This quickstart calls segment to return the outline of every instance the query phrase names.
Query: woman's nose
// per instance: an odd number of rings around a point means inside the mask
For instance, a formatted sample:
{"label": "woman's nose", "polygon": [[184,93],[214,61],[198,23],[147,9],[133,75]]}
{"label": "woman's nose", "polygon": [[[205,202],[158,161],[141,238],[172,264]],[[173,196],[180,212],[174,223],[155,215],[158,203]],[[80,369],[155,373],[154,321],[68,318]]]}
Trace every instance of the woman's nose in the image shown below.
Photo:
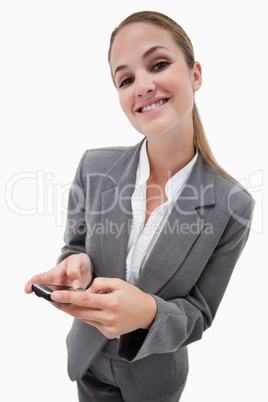
{"label": "woman's nose", "polygon": [[140,77],[136,77],[136,86],[135,90],[136,94],[137,97],[141,97],[144,96],[150,92],[152,92],[156,89],[156,85],[155,84],[150,77],[146,76],[142,76]]}

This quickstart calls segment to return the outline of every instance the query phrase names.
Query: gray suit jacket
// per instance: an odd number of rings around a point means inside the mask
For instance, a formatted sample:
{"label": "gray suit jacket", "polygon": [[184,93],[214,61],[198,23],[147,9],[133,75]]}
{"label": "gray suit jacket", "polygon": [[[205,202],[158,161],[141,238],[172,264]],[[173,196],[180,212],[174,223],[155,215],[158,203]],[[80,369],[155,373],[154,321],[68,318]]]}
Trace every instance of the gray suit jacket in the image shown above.
{"label": "gray suit jacket", "polygon": [[[225,291],[235,265],[248,237],[254,202],[252,198],[240,185],[223,175],[216,174],[200,153],[188,182],[176,203],[140,275],[137,286],[145,292],[153,295],[157,303],[157,312],[154,322],[149,331],[140,329],[120,337],[119,348],[119,356],[124,359],[142,365],[146,357],[158,355],[164,367],[170,363],[171,356],[177,356],[176,352],[184,353],[184,361],[181,356],[178,370],[186,372],[187,360],[185,350],[187,345],[201,338],[203,333],[211,324]],[[132,217],[131,204],[131,196],[134,190],[136,173],[141,143],[133,147],[125,148],[105,148],[86,151],[80,162],[69,197],[69,212],[65,234],[65,242],[59,262],[72,254],[83,252],[90,256],[93,266],[93,277],[112,277],[126,279],[126,260],[128,239]],[[67,337],[68,355],[68,370],[71,380],[80,379],[107,340],[96,328],[75,319],[71,330]]]}

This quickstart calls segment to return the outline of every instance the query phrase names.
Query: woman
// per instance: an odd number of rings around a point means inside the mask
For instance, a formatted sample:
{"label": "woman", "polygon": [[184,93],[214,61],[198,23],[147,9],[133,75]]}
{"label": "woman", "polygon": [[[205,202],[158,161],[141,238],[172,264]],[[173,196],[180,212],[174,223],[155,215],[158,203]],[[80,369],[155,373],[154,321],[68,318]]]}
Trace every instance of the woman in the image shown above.
{"label": "woman", "polygon": [[34,282],[62,284],[88,288],[87,292],[53,292],[54,307],[76,317],[67,339],[70,378],[78,382],[79,401],[178,401],[184,388],[188,370],[187,345],[201,338],[203,333],[211,324],[238,258],[247,240],[254,202],[249,194],[217,164],[208,145],[195,103],[194,95],[202,83],[201,65],[195,61],[191,42],[181,27],[165,15],[155,12],[138,12],[126,18],[112,34],[109,52],[109,61],[113,81],[118,91],[121,106],[132,125],[145,137],[137,146],[126,148],[106,148],[87,151],[81,159],[69,197],[69,212],[65,236],[65,244],[57,266],[48,272],[34,276],[26,286],[26,292],[30,293]]}

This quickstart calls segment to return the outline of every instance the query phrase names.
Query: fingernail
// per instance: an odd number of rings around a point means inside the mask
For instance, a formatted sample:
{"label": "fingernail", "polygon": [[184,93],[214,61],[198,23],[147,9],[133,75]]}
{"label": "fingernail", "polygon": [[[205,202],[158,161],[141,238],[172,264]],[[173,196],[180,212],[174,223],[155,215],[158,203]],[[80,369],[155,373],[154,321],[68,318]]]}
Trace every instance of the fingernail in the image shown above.
{"label": "fingernail", "polygon": [[79,280],[75,280],[72,282],[72,286],[75,288],[79,288],[80,287],[80,283]]}
{"label": "fingernail", "polygon": [[91,293],[91,287],[87,289],[87,292]]}
{"label": "fingernail", "polygon": [[59,293],[55,293],[57,292],[53,293],[53,300],[60,300],[62,297],[63,296]]}

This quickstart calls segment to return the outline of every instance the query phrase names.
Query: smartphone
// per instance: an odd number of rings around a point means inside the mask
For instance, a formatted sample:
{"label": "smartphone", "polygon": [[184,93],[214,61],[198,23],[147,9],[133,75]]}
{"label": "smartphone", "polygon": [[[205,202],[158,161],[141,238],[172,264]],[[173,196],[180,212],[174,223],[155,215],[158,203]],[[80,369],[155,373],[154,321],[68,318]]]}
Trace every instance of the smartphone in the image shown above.
{"label": "smartphone", "polygon": [[50,284],[44,284],[36,283],[32,285],[32,289],[38,297],[41,297],[49,301],[55,302],[50,298],[51,294],[55,291],[64,291],[62,290],[75,291],[84,292],[87,290],[83,288],[81,288],[77,289],[72,287]]}

